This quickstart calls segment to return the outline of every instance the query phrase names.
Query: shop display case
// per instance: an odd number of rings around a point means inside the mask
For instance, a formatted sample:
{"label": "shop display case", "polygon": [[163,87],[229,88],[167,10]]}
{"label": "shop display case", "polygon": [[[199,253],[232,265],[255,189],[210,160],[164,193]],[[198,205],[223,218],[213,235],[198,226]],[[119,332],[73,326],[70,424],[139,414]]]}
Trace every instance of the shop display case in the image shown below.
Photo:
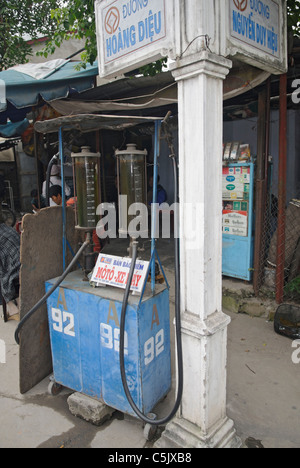
{"label": "shop display case", "polygon": [[251,281],[252,277],[253,267],[254,235],[253,231],[254,221],[253,211],[254,203],[254,163],[249,161],[239,162],[223,162],[223,210],[222,221],[223,243],[222,271],[223,275]]}

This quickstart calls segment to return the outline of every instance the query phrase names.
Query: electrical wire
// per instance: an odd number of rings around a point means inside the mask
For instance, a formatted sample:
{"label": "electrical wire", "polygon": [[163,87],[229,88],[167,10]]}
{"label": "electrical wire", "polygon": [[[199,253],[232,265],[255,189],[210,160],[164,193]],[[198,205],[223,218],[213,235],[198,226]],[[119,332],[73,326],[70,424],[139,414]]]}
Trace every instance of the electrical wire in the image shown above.
{"label": "electrical wire", "polygon": [[192,41],[191,40],[185,50],[183,51],[179,57],[179,59],[182,59],[183,55],[186,53],[189,48],[196,40],[201,38],[205,38],[205,49],[211,52],[210,47],[209,47],[211,39],[208,34],[197,35]]}

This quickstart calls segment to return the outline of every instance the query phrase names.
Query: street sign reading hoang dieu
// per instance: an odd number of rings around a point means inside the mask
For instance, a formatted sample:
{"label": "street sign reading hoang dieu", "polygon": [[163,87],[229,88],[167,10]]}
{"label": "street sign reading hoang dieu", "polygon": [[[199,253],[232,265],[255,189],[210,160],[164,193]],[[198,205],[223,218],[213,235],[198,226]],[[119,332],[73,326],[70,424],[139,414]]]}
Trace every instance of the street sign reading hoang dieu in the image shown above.
{"label": "street sign reading hoang dieu", "polygon": [[169,0],[107,0],[101,1],[97,0],[95,4],[96,14],[97,33],[99,53],[101,57],[100,64],[100,75],[105,76],[115,74],[119,71],[124,72],[137,67],[143,65],[167,55],[173,44],[174,40],[174,28],[170,27],[173,16],[173,2]]}

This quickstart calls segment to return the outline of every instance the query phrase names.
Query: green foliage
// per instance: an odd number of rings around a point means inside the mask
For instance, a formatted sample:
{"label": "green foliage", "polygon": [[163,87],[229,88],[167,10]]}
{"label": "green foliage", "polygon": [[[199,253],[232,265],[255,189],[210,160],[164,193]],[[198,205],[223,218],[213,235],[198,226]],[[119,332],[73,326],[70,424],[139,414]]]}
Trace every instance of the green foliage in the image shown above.
{"label": "green foliage", "polygon": [[300,276],[298,276],[295,278],[285,286],[285,293],[288,294],[300,294]]}
{"label": "green foliage", "polygon": [[154,76],[157,74],[162,72],[164,68],[167,68],[167,58],[165,58],[149,64],[140,68],[139,72],[145,76]]}
{"label": "green foliage", "polygon": [[53,35],[55,27],[55,21],[51,21],[51,10],[57,7],[59,1],[55,0],[6,0],[0,3],[0,71],[8,68],[14,65],[24,63],[28,61],[28,57],[32,52],[31,46],[27,42],[28,37],[34,39],[41,35]]}
{"label": "green foliage", "polygon": [[81,55],[81,67],[85,68],[87,63],[93,64],[97,57],[96,27],[95,23],[94,0],[87,0],[83,3],[82,0],[70,0],[65,6],[51,10],[51,19],[56,22],[56,28],[54,33],[46,45],[45,49],[38,54],[47,57],[55,51],[56,47],[60,47],[63,41],[73,38],[82,40],[85,40],[85,50]]}
{"label": "green foliage", "polygon": [[288,25],[289,30],[293,30],[294,34],[298,36],[300,36],[300,4],[299,0],[287,0]]}

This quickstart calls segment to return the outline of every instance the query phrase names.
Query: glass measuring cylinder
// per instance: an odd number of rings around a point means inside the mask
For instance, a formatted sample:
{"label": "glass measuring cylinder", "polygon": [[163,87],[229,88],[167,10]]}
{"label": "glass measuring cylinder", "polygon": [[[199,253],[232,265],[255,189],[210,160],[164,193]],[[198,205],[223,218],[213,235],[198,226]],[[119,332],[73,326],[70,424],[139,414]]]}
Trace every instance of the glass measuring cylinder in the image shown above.
{"label": "glass measuring cylinder", "polygon": [[126,232],[129,225],[135,215],[129,215],[128,212],[130,206],[136,203],[147,205],[147,181],[146,162],[147,150],[139,151],[134,144],[127,145],[127,150],[121,151],[117,150],[116,154],[118,162],[118,186],[119,196],[127,196],[127,204],[123,200],[120,204],[119,209],[119,232],[121,233]]}
{"label": "glass measuring cylinder", "polygon": [[76,212],[77,218],[77,228],[87,230],[91,230],[96,228],[98,221],[98,217],[96,213],[97,208],[100,203],[99,182],[99,165],[100,153],[91,153],[89,147],[82,147],[81,153],[73,153],[72,156],[74,158],[75,188],[77,200],[77,208]]}

